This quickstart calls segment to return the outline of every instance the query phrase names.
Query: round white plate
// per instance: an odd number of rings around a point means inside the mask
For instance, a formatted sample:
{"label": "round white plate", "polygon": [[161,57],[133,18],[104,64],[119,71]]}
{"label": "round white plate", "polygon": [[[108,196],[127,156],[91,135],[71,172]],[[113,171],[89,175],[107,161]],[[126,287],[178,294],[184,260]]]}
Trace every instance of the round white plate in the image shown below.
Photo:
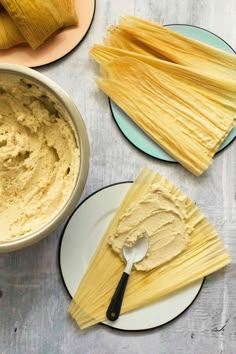
{"label": "round white plate", "polygon": [[[132,182],[125,182],[123,183],[115,184],[102,189],[89,196],[74,212],[68,221],[63,232],[59,249],[59,266],[64,284],[70,296],[73,297],[82,278],[85,273],[91,258],[95,251],[108,225],[126,193]],[[187,287],[153,304],[137,310],[121,315],[116,322],[105,321],[104,324],[117,329],[133,331],[151,329],[162,325],[174,319],[181,314],[190,306],[197,296],[203,284],[203,279]]]}

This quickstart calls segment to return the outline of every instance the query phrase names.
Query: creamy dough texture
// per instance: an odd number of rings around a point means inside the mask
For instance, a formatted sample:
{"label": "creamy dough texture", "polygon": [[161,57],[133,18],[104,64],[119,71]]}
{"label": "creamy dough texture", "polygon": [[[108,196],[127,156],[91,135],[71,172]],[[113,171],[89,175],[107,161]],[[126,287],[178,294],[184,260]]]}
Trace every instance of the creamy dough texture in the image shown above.
{"label": "creamy dough texture", "polygon": [[[186,223],[186,207],[185,202],[186,198],[178,198],[173,195],[163,186],[154,183],[139,202],[135,203],[129,207],[120,219],[115,233],[109,239],[109,243],[114,251],[123,259],[122,252],[122,248],[127,237],[129,243],[135,243],[140,232],[146,231],[149,238],[149,249],[147,254],[142,261],[134,265],[137,270],[144,271],[148,271],[172,259],[185,249],[189,240],[189,236],[192,231],[191,227]],[[137,234],[133,233],[137,229]],[[128,236],[133,234],[135,237]]]}
{"label": "creamy dough texture", "polygon": [[67,113],[57,101],[46,92],[46,90],[24,80],[10,77],[0,81],[0,202],[0,242],[6,242],[14,238],[22,237],[38,230],[49,222],[61,209],[74,187],[80,163],[80,153],[73,129]]}

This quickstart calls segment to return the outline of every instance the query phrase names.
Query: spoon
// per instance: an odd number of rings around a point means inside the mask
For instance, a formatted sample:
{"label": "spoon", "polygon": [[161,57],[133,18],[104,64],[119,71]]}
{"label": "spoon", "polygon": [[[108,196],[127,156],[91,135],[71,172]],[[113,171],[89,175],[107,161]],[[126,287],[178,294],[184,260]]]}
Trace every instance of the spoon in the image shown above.
{"label": "spoon", "polygon": [[[111,321],[115,321],[119,317],[123,298],[130,273],[132,269],[134,263],[141,261],[145,256],[148,250],[149,245],[148,240],[148,236],[145,231],[140,233],[138,229],[132,233],[132,234],[128,236],[124,243],[123,248],[123,255],[127,263],[124,271],[112,298],[109,306],[107,310],[106,315],[107,319]],[[135,243],[129,241],[133,235],[136,238]]]}

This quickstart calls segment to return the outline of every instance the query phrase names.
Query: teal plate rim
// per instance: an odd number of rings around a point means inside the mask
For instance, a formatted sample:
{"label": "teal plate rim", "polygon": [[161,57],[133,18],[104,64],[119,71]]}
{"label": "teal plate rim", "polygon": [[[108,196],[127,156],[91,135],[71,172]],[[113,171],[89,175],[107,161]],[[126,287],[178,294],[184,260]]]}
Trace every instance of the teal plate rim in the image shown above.
{"label": "teal plate rim", "polygon": [[[117,106],[116,105],[108,96],[108,100],[111,113],[114,121],[122,134],[131,145],[145,154],[153,158],[158,160],[163,161],[170,163],[179,163],[179,162],[175,160],[170,156],[163,150],[163,153],[167,155],[167,158],[159,156],[157,156],[154,154],[147,151],[143,148],[131,140],[129,136],[120,126],[117,120],[116,115],[114,111],[113,106],[113,105]],[[179,24],[174,23],[172,24],[167,24],[163,26],[169,27],[173,26],[188,27],[201,30],[202,31],[206,32],[212,35],[216,38],[218,39],[229,48],[233,54],[236,54],[236,50],[230,45],[222,38],[218,35],[211,31],[196,25],[184,24],[179,23]],[[231,145],[236,138],[236,127],[228,134],[228,138],[231,133],[233,135],[229,140],[227,143],[222,142],[222,146],[216,153],[217,155],[227,148],[230,144]],[[158,148],[162,149],[159,145],[154,142],[129,118],[132,123],[137,131],[140,130],[142,134],[146,135],[147,139],[154,144],[156,144]],[[128,117],[125,113],[124,111],[124,115]]]}

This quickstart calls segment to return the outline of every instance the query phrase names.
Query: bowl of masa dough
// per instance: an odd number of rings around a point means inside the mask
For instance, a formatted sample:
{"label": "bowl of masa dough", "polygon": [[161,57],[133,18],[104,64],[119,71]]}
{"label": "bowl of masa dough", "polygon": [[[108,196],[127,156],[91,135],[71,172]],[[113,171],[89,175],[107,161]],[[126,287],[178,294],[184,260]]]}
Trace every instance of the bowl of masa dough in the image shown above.
{"label": "bowl of masa dough", "polygon": [[0,252],[7,252],[17,250],[31,245],[52,233],[73,211],[83,191],[87,179],[89,163],[89,143],[86,129],[81,116],[76,106],[63,90],[50,80],[41,74],[31,69],[11,64],[0,64],[0,197],[1,201],[0,208]]}

